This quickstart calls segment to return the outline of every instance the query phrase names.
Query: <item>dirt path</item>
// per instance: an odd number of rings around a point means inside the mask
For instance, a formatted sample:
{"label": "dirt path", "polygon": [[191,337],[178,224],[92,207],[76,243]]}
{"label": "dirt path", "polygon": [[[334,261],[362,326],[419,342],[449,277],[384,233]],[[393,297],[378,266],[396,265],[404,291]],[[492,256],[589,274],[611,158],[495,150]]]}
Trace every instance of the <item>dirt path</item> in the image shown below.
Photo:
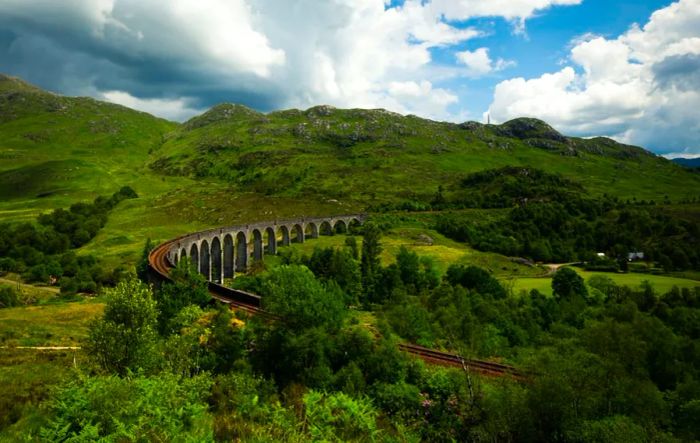
{"label": "dirt path", "polygon": [[43,350],[80,350],[82,347],[74,346],[0,346],[0,349],[22,349]]}
{"label": "dirt path", "polygon": [[576,265],[576,264],[580,264],[582,262],[572,262],[568,263],[560,263],[542,264],[542,266],[548,268],[549,270],[547,274],[547,275],[551,275],[555,273],[558,269],[562,267]]}

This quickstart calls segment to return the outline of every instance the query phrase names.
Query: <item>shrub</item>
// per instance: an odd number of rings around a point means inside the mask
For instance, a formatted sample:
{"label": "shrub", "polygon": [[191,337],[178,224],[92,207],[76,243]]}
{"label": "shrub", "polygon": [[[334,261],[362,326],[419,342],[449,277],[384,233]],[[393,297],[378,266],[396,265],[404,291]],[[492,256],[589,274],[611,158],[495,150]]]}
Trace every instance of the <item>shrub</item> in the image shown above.
{"label": "shrub", "polygon": [[0,308],[5,308],[17,306],[21,304],[20,296],[14,288],[10,286],[0,286]]}

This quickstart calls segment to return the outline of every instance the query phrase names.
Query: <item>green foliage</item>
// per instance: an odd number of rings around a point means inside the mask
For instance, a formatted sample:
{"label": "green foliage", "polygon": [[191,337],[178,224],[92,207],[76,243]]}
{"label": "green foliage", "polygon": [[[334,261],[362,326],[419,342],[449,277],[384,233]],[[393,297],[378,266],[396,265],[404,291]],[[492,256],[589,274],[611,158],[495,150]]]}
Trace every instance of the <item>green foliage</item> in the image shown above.
{"label": "green foliage", "polygon": [[309,391],[303,397],[305,417],[304,425],[313,441],[375,441],[379,435],[376,422],[377,412],[369,400],[365,398],[353,398],[343,393],[326,394],[315,391]]}
{"label": "green foliage", "polygon": [[304,442],[307,438],[302,433],[301,427],[292,411],[281,406],[277,397],[277,392],[273,384],[259,377],[246,372],[233,372],[228,374],[216,377],[210,399],[211,408],[214,415],[214,434],[217,441],[267,441]]}
{"label": "green foliage", "polygon": [[[354,260],[359,260],[359,252],[355,235],[351,235],[346,237],[345,242],[345,247],[346,245],[349,249]],[[339,225],[337,226],[341,226],[343,225]]]}
{"label": "green foliage", "polygon": [[53,417],[48,425],[42,429],[41,438],[47,441],[57,441],[86,442],[99,440],[112,441],[213,441],[211,418],[207,411],[205,400],[211,387],[211,380],[206,376],[183,379],[164,374],[157,377],[120,378],[113,376],[85,377],[72,382],[59,390],[51,404],[51,413]]}
{"label": "green foliage", "polygon": [[0,288],[0,308],[6,308],[10,307],[19,306],[21,302],[20,296],[14,288],[3,284]]}
{"label": "green foliage", "polygon": [[73,204],[69,210],[57,209],[49,213],[40,215],[37,219],[38,224],[24,223],[11,225],[7,224],[0,225],[0,267],[8,271],[21,272],[27,281],[47,284],[59,281],[63,293],[73,293],[80,291],[95,293],[99,285],[114,283],[113,279],[100,267],[94,257],[85,255],[78,257],[71,250],[82,246],[94,238],[107,221],[107,214],[121,201],[127,198],[134,198],[135,193],[131,188],[125,187],[108,198],[98,196],[92,204],[80,203]]}
{"label": "green foliage", "polygon": [[563,267],[555,273],[552,279],[552,289],[555,296],[561,299],[570,299],[575,296],[587,298],[588,294],[586,286],[582,277],[574,270],[570,268]]}
{"label": "green foliage", "polygon": [[542,170],[530,167],[523,167],[507,166],[502,168],[486,170],[470,174],[462,180],[460,185],[465,190],[458,193],[448,202],[444,202],[441,206],[492,208],[505,208],[512,207],[524,202],[549,201],[565,201],[583,191],[583,187],[579,184],[556,174],[552,174]]}
{"label": "green foliage", "polygon": [[380,244],[381,230],[378,225],[372,222],[366,222],[363,227],[363,238],[362,245],[361,266],[362,284],[370,301],[376,301],[376,288],[381,272],[380,256],[382,249]]}
{"label": "green foliage", "polygon": [[170,273],[171,282],[163,283],[160,288],[155,291],[155,299],[158,305],[158,329],[161,334],[166,335],[173,333],[176,329],[170,322],[182,309],[190,305],[203,307],[212,299],[207,288],[207,283],[203,276],[198,272],[194,268],[185,256]]}
{"label": "green foliage", "polygon": [[317,280],[309,269],[303,266],[283,265],[270,271],[263,285],[263,307],[268,311],[283,318],[286,326],[293,330],[299,330],[321,326],[333,329],[341,326],[346,313],[342,295],[331,286],[326,287]]}
{"label": "green foliage", "polygon": [[[673,214],[658,208],[639,206],[606,196],[596,199],[574,194],[558,201],[539,201],[523,203],[509,210],[503,219],[486,222],[474,222],[457,213],[442,214],[437,218],[436,229],[443,234],[458,241],[468,242],[479,250],[496,252],[510,256],[519,256],[547,262],[563,262],[586,260],[591,269],[602,270],[627,270],[627,256],[628,252],[643,251],[646,260],[659,262],[667,271],[700,267],[699,244],[700,233],[697,222],[683,212]],[[597,258],[597,252],[605,252],[609,259]]]}
{"label": "green foliage", "polygon": [[227,305],[220,304],[217,308],[211,320],[206,337],[205,347],[210,355],[210,361],[208,369],[212,370],[217,373],[225,373],[235,369],[234,367],[244,355],[244,348],[247,338],[246,331],[239,326],[234,324],[234,317],[231,311]]}
{"label": "green foliage", "polygon": [[431,346],[434,341],[434,333],[429,312],[422,305],[416,297],[410,296],[400,300],[394,299],[388,306],[385,314],[394,331],[411,342],[426,346]]}
{"label": "green foliage", "polygon": [[136,274],[139,279],[144,282],[148,282],[148,259],[149,255],[155,246],[149,237],[145,244],[140,258],[136,265]]}
{"label": "green foliage", "polygon": [[348,299],[354,302],[358,300],[362,292],[362,287],[360,267],[351,250],[330,247],[325,249],[315,248],[311,256],[305,261],[310,270],[319,278],[327,281],[331,280],[336,282],[343,291],[348,295]]}
{"label": "green foliage", "polygon": [[626,416],[614,416],[598,420],[586,421],[576,433],[572,437],[572,441],[589,442],[593,441],[598,442],[622,443],[627,442],[631,443],[649,440],[649,436],[645,429]]}
{"label": "green foliage", "polygon": [[86,343],[89,355],[105,370],[123,376],[129,371],[150,370],[156,363],[156,356],[154,350],[156,340],[157,314],[156,304],[149,288],[138,280],[133,277],[120,283],[113,289],[106,290],[106,305],[103,318],[96,321],[91,325],[89,337]]}
{"label": "green foliage", "polygon": [[484,295],[488,294],[496,298],[505,298],[506,294],[505,290],[497,280],[486,271],[478,267],[474,266],[453,265],[448,268],[445,278],[453,285],[459,284],[465,288],[474,290],[480,294]]}

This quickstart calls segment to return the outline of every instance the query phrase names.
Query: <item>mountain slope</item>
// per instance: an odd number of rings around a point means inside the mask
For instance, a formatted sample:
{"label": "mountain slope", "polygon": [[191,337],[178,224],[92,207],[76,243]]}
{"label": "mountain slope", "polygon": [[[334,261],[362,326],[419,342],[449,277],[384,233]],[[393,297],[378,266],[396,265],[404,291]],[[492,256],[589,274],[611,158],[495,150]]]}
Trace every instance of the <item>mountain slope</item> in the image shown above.
{"label": "mountain slope", "polygon": [[431,198],[439,187],[457,188],[461,179],[469,173],[503,166],[530,166],[561,174],[583,185],[594,194],[608,193],[626,198],[660,199],[667,195],[684,198],[695,193],[700,179],[672,163],[641,148],[624,145],[602,137],[587,139],[565,137],[545,123],[535,119],[518,119],[499,125],[485,125],[473,122],[458,124],[431,121],[412,116],[403,116],[382,110],[338,109],[327,106],[316,106],[305,111],[291,110],[262,114],[238,105],[222,104],[189,121],[168,135],[165,142],[152,156],[151,167],[156,171],[173,176],[214,177],[234,185],[239,189],[265,194],[291,197],[314,196],[333,199],[352,199],[369,204],[400,200],[425,200]]}
{"label": "mountain slope", "polygon": [[149,152],[161,142],[163,134],[175,128],[175,124],[138,111],[88,98],[65,97],[44,91],[15,78],[0,75],[0,200],[44,198],[60,193],[78,196],[112,192],[117,184],[132,181],[138,176],[137,170],[143,167]]}

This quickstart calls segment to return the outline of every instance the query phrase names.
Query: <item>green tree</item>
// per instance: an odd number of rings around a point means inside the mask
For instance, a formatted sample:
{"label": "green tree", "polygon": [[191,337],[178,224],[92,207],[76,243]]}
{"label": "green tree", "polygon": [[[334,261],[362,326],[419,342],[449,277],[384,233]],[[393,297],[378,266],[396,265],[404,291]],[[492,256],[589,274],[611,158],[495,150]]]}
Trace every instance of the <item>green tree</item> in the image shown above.
{"label": "green tree", "polygon": [[332,290],[332,286],[326,287],[314,277],[313,273],[306,266],[284,265],[271,270],[263,284],[263,307],[268,311],[283,318],[285,326],[293,330],[299,330],[321,326],[331,329],[339,328],[346,313],[342,295]]}
{"label": "green tree", "polygon": [[158,304],[158,329],[160,333],[166,335],[176,332],[175,328],[170,324],[172,319],[184,308],[191,305],[203,307],[211,300],[208,290],[206,281],[202,275],[191,266],[188,258],[183,258],[173,270],[171,270],[170,276],[172,281],[168,283],[164,283],[160,288],[155,291],[155,298]]}
{"label": "green tree", "polygon": [[554,296],[560,299],[569,299],[575,296],[587,297],[588,292],[583,279],[576,271],[567,267],[558,269],[552,279],[552,288]]}
{"label": "green tree", "polygon": [[145,244],[140,258],[136,265],[136,273],[139,279],[144,282],[148,282],[148,258],[150,253],[155,247],[150,238],[148,238]]}
{"label": "green tree", "polygon": [[123,376],[129,371],[147,370],[153,367],[156,362],[154,347],[156,343],[157,310],[156,303],[148,286],[133,277],[125,281],[121,282],[114,288],[106,291],[106,305],[103,317],[91,324],[86,345],[87,353],[105,370]]}
{"label": "green tree", "polygon": [[448,268],[446,275],[447,281],[454,285],[458,284],[468,289],[472,289],[483,295],[487,294],[499,299],[505,298],[507,294],[502,285],[490,274],[485,270],[476,266],[452,265]]}
{"label": "green tree", "polygon": [[371,301],[375,301],[375,286],[381,273],[381,267],[380,256],[382,249],[380,244],[381,232],[379,226],[372,222],[367,222],[363,227],[363,238],[362,247],[361,266],[362,284]]}
{"label": "green tree", "polygon": [[420,277],[420,260],[418,256],[415,252],[409,251],[403,244],[396,256],[396,263],[399,269],[401,279],[404,285],[418,289],[418,285]]}
{"label": "green tree", "polygon": [[359,252],[357,244],[356,237],[351,235],[345,238],[345,245],[350,251],[352,256],[354,260],[359,260]]}

